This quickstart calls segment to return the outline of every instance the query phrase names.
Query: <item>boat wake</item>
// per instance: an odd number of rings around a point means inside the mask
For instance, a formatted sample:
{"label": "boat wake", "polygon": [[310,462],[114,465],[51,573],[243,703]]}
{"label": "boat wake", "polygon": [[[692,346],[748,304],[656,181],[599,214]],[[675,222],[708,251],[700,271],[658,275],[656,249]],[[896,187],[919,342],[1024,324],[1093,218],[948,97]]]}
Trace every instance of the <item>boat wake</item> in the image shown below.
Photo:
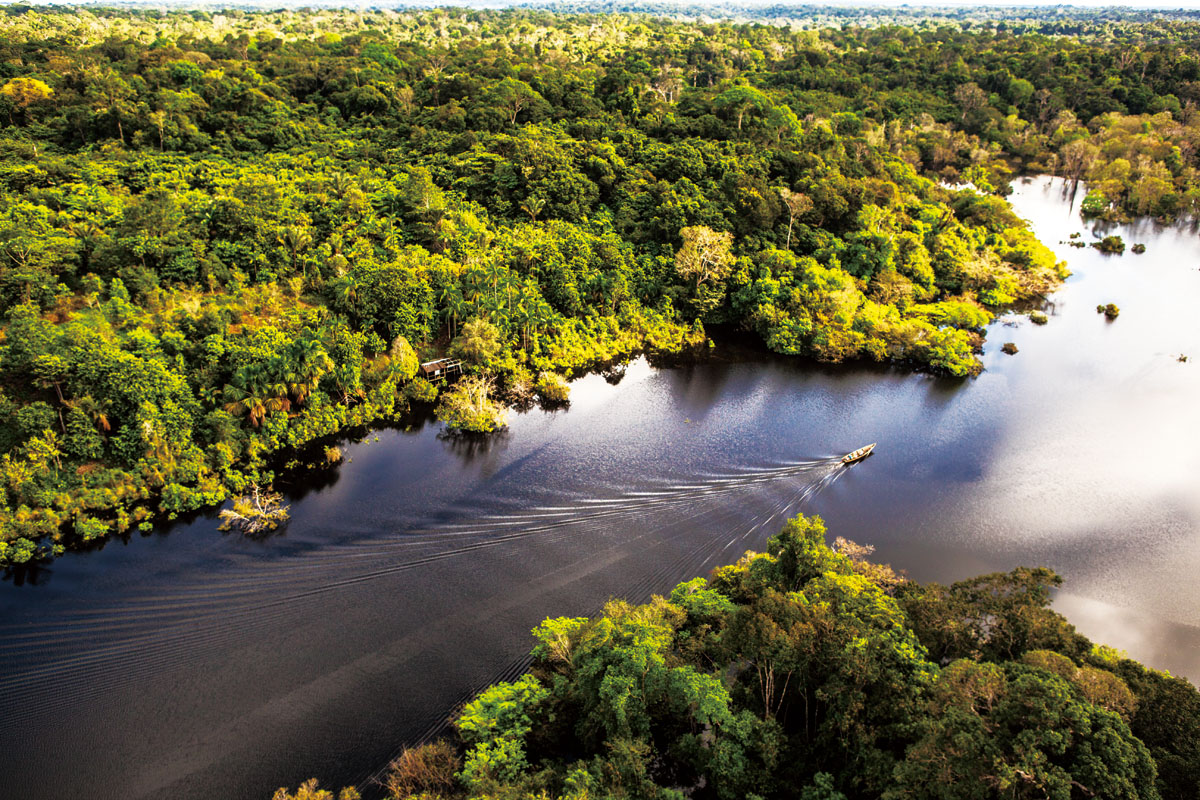
{"label": "boat wake", "polygon": [[[545,499],[531,508],[495,511],[511,499],[477,496],[390,530],[370,532],[357,539],[270,558],[228,553],[205,574],[142,592],[136,588],[37,625],[26,621],[0,623],[0,718],[7,727],[73,704],[97,702],[117,686],[129,692],[141,682],[167,681],[222,653],[284,638],[305,642],[306,630],[337,644],[327,614],[361,613],[365,603],[378,610],[380,640],[373,669],[395,671],[415,641],[434,648],[456,629],[468,636],[482,608],[495,615],[507,610],[540,616],[564,611],[546,595],[557,591],[584,599],[570,613],[595,613],[606,596],[619,595],[637,603],[762,545],[786,518],[845,473],[837,458],[762,465],[680,481],[665,480],[604,497],[586,496],[586,488]],[[448,706],[442,704],[406,721],[410,739],[441,730]],[[301,686],[297,700],[312,705],[352,690],[352,675],[319,689]],[[518,656],[459,689],[467,696],[482,686],[522,670],[527,662]],[[444,593],[459,592],[462,600],[434,623],[422,619],[422,604],[444,605]]]}

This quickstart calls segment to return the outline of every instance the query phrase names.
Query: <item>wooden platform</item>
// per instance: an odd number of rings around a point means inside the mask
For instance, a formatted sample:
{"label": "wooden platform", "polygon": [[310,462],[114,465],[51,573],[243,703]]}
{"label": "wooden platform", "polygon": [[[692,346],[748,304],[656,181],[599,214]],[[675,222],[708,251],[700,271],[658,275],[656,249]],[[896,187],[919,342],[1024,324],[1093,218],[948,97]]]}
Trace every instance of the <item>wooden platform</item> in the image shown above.
{"label": "wooden platform", "polygon": [[422,377],[432,382],[446,379],[461,374],[463,362],[458,359],[444,358],[420,364],[419,372]]}

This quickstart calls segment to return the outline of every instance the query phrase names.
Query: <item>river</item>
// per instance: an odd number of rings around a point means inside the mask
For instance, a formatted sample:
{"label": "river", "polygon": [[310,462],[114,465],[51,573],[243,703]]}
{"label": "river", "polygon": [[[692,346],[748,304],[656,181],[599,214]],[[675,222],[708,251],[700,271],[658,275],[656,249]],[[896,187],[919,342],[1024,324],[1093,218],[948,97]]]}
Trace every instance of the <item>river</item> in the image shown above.
{"label": "river", "polygon": [[[573,382],[570,410],[513,413],[509,430],[483,445],[445,439],[436,424],[378,431],[343,446],[348,460],[311,485],[292,487],[292,521],[277,535],[257,540],[219,532],[211,515],[72,555],[0,583],[0,796],[16,798],[256,798],[315,775],[327,786],[366,782],[401,744],[435,731],[452,708],[479,688],[524,669],[530,629],[545,616],[590,614],[612,595],[641,600],[762,545],[787,516],[800,511],[823,514],[832,532],[876,547],[876,556],[918,579],[948,581],[1020,565],[1049,565],[1067,578],[1054,603],[1084,632],[1154,666],[1200,678],[1200,438],[1196,402],[1200,395],[1200,242],[1193,227],[1144,223],[1091,230],[1059,180],[1018,182],[1012,202],[1075,273],[1047,305],[1048,325],[1006,315],[989,329],[982,376],[962,382],[870,366],[822,367],[725,346],[686,368],[656,369],[640,358],[618,375],[592,375]],[[1077,230],[1086,242],[1111,232],[1147,246],[1145,255],[1110,256],[1061,244]],[[837,468],[836,456],[876,440],[876,455],[850,468]],[[1111,323],[1094,306],[1110,301],[1122,309]]]}

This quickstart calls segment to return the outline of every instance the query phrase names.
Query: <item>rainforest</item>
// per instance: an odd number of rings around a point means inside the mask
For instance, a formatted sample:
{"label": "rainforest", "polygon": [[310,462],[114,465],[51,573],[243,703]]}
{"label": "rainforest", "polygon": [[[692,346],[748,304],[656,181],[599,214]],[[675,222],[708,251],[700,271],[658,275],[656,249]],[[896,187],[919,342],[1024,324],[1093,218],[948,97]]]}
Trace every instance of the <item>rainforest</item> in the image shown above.
{"label": "rainforest", "polygon": [[[708,8],[583,3],[540,8],[399,10],[0,6],[0,567],[6,580],[33,585],[55,562],[220,512],[224,530],[261,545],[288,525],[283,483],[336,481],[352,437],[438,425],[445,447],[487,454],[514,413],[571,414],[572,380],[599,373],[616,386],[632,358],[687,366],[735,342],[814,373],[856,367],[923,375],[942,392],[968,391],[997,353],[1027,357],[988,333],[1046,319],[1071,266],[1009,202],[1022,179],[1058,181],[1074,226],[1092,229],[1097,256],[1135,265],[1155,250],[1112,234],[1120,225],[1182,231],[1200,212],[1200,21],[1195,13],[1056,9]],[[766,518],[776,535],[678,585],[647,585],[642,604],[616,595],[598,612],[563,618],[547,607],[519,673],[472,692],[423,743],[409,737],[373,783],[340,792],[405,798],[1016,798],[1181,800],[1200,796],[1200,696],[1189,682],[1086,638],[1050,606],[1064,579],[1048,568],[1024,567],[957,582],[916,581],[871,559],[871,546],[828,537],[820,517],[797,515],[790,499]],[[1119,337],[1139,311],[1113,296],[1092,321]],[[313,781],[278,791],[277,800],[334,798]],[[25,634],[4,629],[2,650]]]}

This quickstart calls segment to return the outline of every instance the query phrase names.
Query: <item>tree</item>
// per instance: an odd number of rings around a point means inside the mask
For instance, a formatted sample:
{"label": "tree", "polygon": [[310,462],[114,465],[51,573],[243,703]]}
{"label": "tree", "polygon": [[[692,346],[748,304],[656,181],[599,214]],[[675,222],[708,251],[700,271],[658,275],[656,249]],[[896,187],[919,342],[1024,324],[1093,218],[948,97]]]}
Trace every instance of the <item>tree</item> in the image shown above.
{"label": "tree", "polygon": [[250,492],[234,500],[231,508],[222,510],[219,515],[222,522],[219,530],[229,530],[235,527],[245,534],[251,536],[257,536],[274,530],[289,518],[289,506],[282,504],[282,495],[270,491],[264,492],[255,484]]}
{"label": "tree", "polygon": [[8,113],[10,125],[14,124],[12,115],[13,109],[19,110],[25,119],[31,106],[49,101],[54,95],[53,89],[42,81],[34,78],[17,77],[10,80],[0,88],[0,97],[8,101],[9,109]]}
{"label": "tree", "polygon": [[941,670],[932,691],[928,713],[921,718],[925,733],[908,751],[904,762],[896,769],[897,796],[940,800],[1061,797],[1101,797],[1122,800],[1160,800],[1155,785],[1155,765],[1147,750],[1119,717],[1079,699],[1064,680],[1051,673],[1014,664],[1002,666],[958,660]]}
{"label": "tree", "polygon": [[[314,778],[307,781],[300,785],[294,794],[283,788],[277,789],[271,800],[335,800],[335,795],[331,791],[319,789],[318,781]],[[360,795],[354,788],[348,787],[342,789],[336,796],[336,800],[360,800]]]}
{"label": "tree", "polygon": [[1060,149],[1060,157],[1064,172],[1073,182],[1077,182],[1088,173],[1099,155],[1099,148],[1085,139],[1071,141]]}
{"label": "tree", "polygon": [[451,431],[474,433],[490,433],[504,426],[506,416],[503,408],[491,399],[492,380],[481,376],[468,376],[458,381],[450,390],[443,393],[437,409],[438,419],[444,422]]}
{"label": "tree", "polygon": [[1048,608],[1051,588],[1061,584],[1061,578],[1046,568],[1018,568],[1009,573],[995,573],[959,582],[947,587],[934,583],[924,585],[904,584],[897,588],[897,597],[912,621],[914,630],[934,661],[945,662],[960,658],[976,658],[997,661],[1018,658],[1027,651],[1048,649],[1072,655],[1087,651],[1089,644],[1065,619]]}
{"label": "tree", "polygon": [[[291,269],[293,273],[297,271],[300,255],[313,244],[312,236],[302,227],[298,225],[290,225],[285,227],[277,237],[277,241],[287,252]],[[307,278],[307,267],[301,267],[305,278]]]}
{"label": "tree", "polygon": [[487,91],[483,97],[484,103],[488,106],[501,109],[509,126],[515,126],[521,111],[540,112],[546,101],[527,83],[521,80],[506,77]]}
{"label": "tree", "polygon": [[499,329],[489,321],[480,317],[467,322],[463,327],[462,334],[452,343],[451,352],[465,361],[471,366],[486,369],[493,365],[500,353],[501,346]]}
{"label": "tree", "polygon": [[126,80],[115,70],[109,68],[104,70],[96,69],[89,74],[88,92],[97,110],[108,115],[115,121],[120,142],[125,145],[125,138],[123,126],[123,117],[131,113],[134,107],[132,102],[137,94]]}
{"label": "tree", "polygon": [[742,131],[744,117],[748,112],[753,111],[764,113],[772,107],[771,101],[762,91],[750,86],[734,86],[718,95],[714,102],[715,108],[732,110],[736,117],[738,133]]}
{"label": "tree", "polygon": [[790,244],[793,224],[798,218],[802,217],[813,209],[812,200],[805,194],[793,191],[788,188],[784,187],[779,190],[780,195],[788,209],[789,219],[785,249],[790,249]]}
{"label": "tree", "polygon": [[443,795],[452,792],[456,785],[456,775],[463,765],[456,745],[444,739],[417,747],[406,748],[389,765],[384,785],[392,798],[406,798],[416,795]]}
{"label": "tree", "polygon": [[691,226],[680,229],[679,234],[682,243],[675,256],[675,272],[681,277],[692,282],[697,289],[702,284],[721,280],[727,276],[732,265],[732,234],[725,232],[717,232],[705,226]]}
{"label": "tree", "polygon": [[968,116],[981,109],[986,108],[988,100],[987,95],[973,80],[957,85],[954,91],[954,98],[962,110],[960,121],[965,122]]}

